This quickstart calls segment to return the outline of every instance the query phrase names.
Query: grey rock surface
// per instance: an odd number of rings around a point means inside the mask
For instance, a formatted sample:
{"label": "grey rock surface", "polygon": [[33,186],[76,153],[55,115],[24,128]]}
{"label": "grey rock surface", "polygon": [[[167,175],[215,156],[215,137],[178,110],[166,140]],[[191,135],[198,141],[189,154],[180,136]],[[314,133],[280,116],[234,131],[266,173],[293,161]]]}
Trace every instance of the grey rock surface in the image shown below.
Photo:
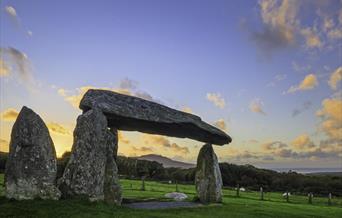
{"label": "grey rock surface", "polygon": [[164,106],[154,102],[131,96],[125,95],[110,91],[89,89],[83,97],[80,103],[80,108],[85,112],[91,109],[96,105],[101,108],[108,120],[108,126],[121,130],[132,131],[138,131],[153,134],[157,134],[183,138],[188,138],[212,144],[221,145],[230,143],[232,139],[225,133],[217,128],[210,125],[202,121],[200,117]]}
{"label": "grey rock surface", "polygon": [[66,167],[62,177],[58,182],[63,198],[84,198],[93,201],[104,200],[111,203],[120,204],[121,202],[121,190],[118,183],[117,170],[114,153],[117,146],[117,137],[114,133],[109,131],[107,127],[107,121],[101,110],[96,107],[78,117],[76,126],[74,132],[74,141],[70,159]]}
{"label": "grey rock surface", "polygon": [[201,149],[198,156],[196,170],[195,181],[197,196],[202,203],[217,203],[222,202],[222,179],[217,157],[215,153],[211,144],[205,144]]}
{"label": "grey rock surface", "polygon": [[122,190],[120,185],[119,184],[118,170],[116,162],[118,146],[118,134],[116,129],[109,129],[111,130],[107,130],[107,155],[105,171],[104,180],[104,199],[106,203],[110,204],[121,205],[122,199]]}
{"label": "grey rock surface", "polygon": [[8,160],[6,164],[5,177],[5,192],[7,198],[20,200],[27,199],[33,199],[37,198],[58,200],[60,197],[60,193],[56,186],[56,179],[57,169],[56,154],[53,142],[49,134],[48,128],[40,117],[30,109],[24,106],[21,110],[12,128]]}
{"label": "grey rock surface", "polygon": [[164,195],[166,198],[171,198],[177,201],[182,201],[188,198],[188,197],[185,193],[175,192],[170,192],[172,193],[168,193]]}

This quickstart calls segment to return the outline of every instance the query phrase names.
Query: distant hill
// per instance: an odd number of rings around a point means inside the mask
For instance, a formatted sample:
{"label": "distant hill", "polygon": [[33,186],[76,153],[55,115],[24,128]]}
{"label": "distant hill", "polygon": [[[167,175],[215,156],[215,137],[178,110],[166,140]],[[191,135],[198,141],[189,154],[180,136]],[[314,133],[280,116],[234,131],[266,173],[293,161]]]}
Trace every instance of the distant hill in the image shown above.
{"label": "distant hill", "polygon": [[147,154],[149,155],[145,155],[138,157],[137,158],[137,159],[142,160],[155,161],[159,163],[163,164],[163,167],[168,168],[174,167],[176,168],[187,169],[196,167],[196,165],[195,164],[187,163],[179,161],[176,161],[166,157],[159,155],[151,154]]}

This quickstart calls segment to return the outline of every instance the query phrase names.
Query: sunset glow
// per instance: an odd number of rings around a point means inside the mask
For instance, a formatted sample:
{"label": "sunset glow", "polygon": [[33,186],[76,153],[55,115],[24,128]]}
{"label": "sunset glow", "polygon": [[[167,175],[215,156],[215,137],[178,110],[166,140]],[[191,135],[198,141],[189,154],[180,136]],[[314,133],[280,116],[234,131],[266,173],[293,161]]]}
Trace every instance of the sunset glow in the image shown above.
{"label": "sunset glow", "polygon": [[[71,149],[77,116],[83,112],[77,107],[83,95],[90,88],[110,90],[156,102],[179,110],[198,115],[205,121],[228,133],[233,139],[232,144],[214,147],[220,161],[274,168],[281,167],[342,167],[342,4],[340,0],[322,1],[275,1],[271,0],[249,1],[159,1],[155,0],[139,1],[81,1],[5,0],[0,2],[0,83],[0,151],[8,151],[12,126],[22,106],[26,105],[40,115],[49,129],[58,156]],[[134,132],[119,131],[119,154],[127,156],[138,156],[146,154],[158,154],[178,160],[195,163],[202,142],[191,140]]]}

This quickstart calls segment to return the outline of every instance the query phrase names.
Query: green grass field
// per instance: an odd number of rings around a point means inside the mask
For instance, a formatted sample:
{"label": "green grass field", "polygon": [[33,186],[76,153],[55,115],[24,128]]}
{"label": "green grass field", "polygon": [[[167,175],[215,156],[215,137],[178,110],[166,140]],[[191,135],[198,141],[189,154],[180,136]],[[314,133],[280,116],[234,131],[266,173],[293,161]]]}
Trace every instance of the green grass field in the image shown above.
{"label": "green grass field", "polygon": [[[194,208],[166,209],[155,210],[133,209],[122,207],[115,207],[99,202],[95,203],[91,203],[87,201],[73,200],[47,201],[40,200],[26,201],[9,201],[4,197],[3,186],[1,185],[0,190],[0,217],[93,217],[121,217],[119,218],[146,217],[150,218],[157,217],[180,217],[184,218],[189,217],[193,218],[206,217],[247,217],[275,217],[279,218],[296,217],[324,217],[329,218],[338,217],[342,217],[342,198],[333,198],[333,205],[328,207],[326,198],[314,197],[312,206],[307,203],[307,197],[294,195],[290,196],[290,203],[285,202],[280,193],[265,193],[265,201],[259,200],[259,192],[242,192],[239,198],[235,197],[235,191],[226,189],[224,191],[223,205],[211,205]],[[156,182],[145,182],[146,191],[140,191],[141,181],[127,180],[121,180],[124,198],[132,201],[161,200],[166,200],[163,194],[175,191],[175,185]],[[178,185],[179,191],[187,194],[191,201],[195,194],[193,185]],[[3,175],[0,175],[0,185],[3,184]]]}

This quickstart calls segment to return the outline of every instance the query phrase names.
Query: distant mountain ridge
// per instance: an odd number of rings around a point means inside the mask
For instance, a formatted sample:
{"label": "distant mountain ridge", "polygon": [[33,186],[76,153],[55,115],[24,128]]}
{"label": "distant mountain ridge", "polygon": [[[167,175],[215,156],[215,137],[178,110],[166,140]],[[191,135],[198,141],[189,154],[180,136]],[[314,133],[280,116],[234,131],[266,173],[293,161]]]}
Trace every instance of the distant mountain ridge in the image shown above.
{"label": "distant mountain ridge", "polygon": [[178,168],[187,169],[196,167],[196,165],[194,164],[178,161],[173,160],[169,158],[159,155],[151,154],[147,154],[149,155],[143,155],[139,157],[137,157],[137,159],[142,160],[155,161],[162,164],[165,168],[169,168],[173,167]]}

